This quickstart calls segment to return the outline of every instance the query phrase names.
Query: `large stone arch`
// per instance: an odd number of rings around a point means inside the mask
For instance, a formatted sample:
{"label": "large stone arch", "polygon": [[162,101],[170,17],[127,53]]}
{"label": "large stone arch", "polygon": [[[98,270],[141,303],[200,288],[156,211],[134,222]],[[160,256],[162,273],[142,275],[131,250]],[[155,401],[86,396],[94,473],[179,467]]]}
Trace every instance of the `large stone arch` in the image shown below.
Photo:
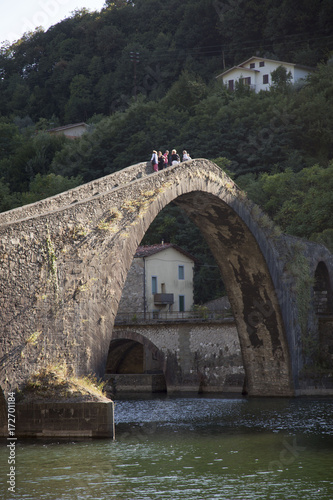
{"label": "large stone arch", "polygon": [[1,242],[0,250],[1,290],[6,300],[1,309],[2,349],[2,366],[1,379],[7,388],[19,384],[33,371],[50,363],[64,362],[77,373],[93,372],[103,376],[115,316],[125,280],[135,252],[149,226],[159,212],[172,201],[180,205],[201,229],[211,248],[225,281],[237,324],[247,378],[247,388],[250,395],[292,395],[298,387],[298,375],[301,365],[297,303],[291,279],[286,270],[293,253],[294,241],[278,234],[263,214],[251,204],[228,176],[211,162],[200,158],[149,176],[146,164],[135,166],[96,182],[40,203],[0,216]]}
{"label": "large stone arch", "polygon": [[261,228],[249,228],[233,207],[222,199],[202,192],[180,196],[176,201],[188,214],[204,235],[211,249],[222,275],[235,318],[239,335],[246,375],[247,390],[251,393],[270,395],[292,394],[292,377],[287,338],[281,310],[267,260],[269,252],[265,256],[256,238]]}

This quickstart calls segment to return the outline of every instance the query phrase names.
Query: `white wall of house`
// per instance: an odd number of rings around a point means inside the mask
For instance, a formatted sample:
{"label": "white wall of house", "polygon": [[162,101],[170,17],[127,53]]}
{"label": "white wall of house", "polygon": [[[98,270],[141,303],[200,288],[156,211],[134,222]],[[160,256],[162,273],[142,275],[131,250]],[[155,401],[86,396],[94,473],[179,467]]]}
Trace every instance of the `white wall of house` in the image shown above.
{"label": "white wall of house", "polygon": [[276,70],[279,66],[283,66],[289,74],[289,72],[292,74],[291,83],[296,83],[298,80],[303,79],[308,75],[312,68],[304,68],[294,64],[257,57],[253,57],[248,60],[233,68],[224,72],[216,77],[218,79],[222,79],[223,83],[231,90],[234,90],[236,82],[238,82],[242,79],[248,85],[256,92],[263,90],[269,90],[272,83],[271,73]]}
{"label": "white wall of house", "polygon": [[[145,258],[146,292],[146,299],[147,311],[165,310],[168,306],[156,306],[154,302],[154,293],[161,293],[174,294],[174,304],[170,306],[169,311],[180,311],[183,307],[185,311],[189,311],[193,304],[193,271],[194,261],[185,255],[173,248],[168,248],[157,253]],[[156,284],[156,289],[153,291],[153,280]],[[184,271],[179,270],[180,265]],[[182,300],[178,297],[184,297]]]}
{"label": "white wall of house", "polygon": [[81,136],[88,130],[88,126],[84,123],[80,123],[78,124],[68,125],[51,129],[48,131],[50,134],[57,135],[64,135],[69,138],[73,139],[77,138]]}
{"label": "white wall of house", "polygon": [[[127,276],[122,295],[118,308],[118,315],[143,313],[145,308],[146,312],[152,313],[157,311],[168,312],[189,311],[193,304],[193,285],[194,261],[186,255],[172,247],[170,247],[144,257],[135,257],[133,261]],[[156,304],[154,298],[154,293],[173,294],[174,304]]]}
{"label": "white wall of house", "polygon": [[309,73],[309,71],[307,71],[301,68],[295,67],[294,70],[294,80],[295,82],[301,79],[305,79],[306,77]]}

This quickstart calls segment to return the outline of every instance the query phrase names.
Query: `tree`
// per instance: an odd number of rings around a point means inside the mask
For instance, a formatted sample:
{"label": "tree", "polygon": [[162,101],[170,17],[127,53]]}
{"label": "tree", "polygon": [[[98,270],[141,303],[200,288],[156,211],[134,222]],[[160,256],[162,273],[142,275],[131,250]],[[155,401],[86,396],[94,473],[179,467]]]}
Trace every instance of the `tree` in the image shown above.
{"label": "tree", "polygon": [[69,178],[58,175],[52,174],[42,175],[38,173],[35,177],[30,183],[28,192],[22,193],[21,200],[21,204],[24,205],[29,203],[33,203],[40,200],[57,194],[66,191],[75,187],[82,184],[82,178],[78,177],[74,178],[74,177]]}
{"label": "tree", "polygon": [[6,211],[18,207],[21,203],[20,194],[15,193],[11,193],[9,186],[5,183],[3,179],[0,179],[0,212]]}
{"label": "tree", "polygon": [[8,158],[13,155],[21,143],[23,138],[19,135],[18,127],[5,118],[0,118],[0,159]]}
{"label": "tree", "polygon": [[319,238],[320,233],[333,229],[333,161],[326,168],[316,165],[303,169],[296,173],[289,169],[284,172],[271,175],[266,173],[260,176],[257,183],[252,179],[252,184],[248,179],[246,191],[251,199],[261,206],[266,213],[286,232],[301,237],[310,238],[314,237]]}
{"label": "tree", "polygon": [[187,109],[197,104],[207,96],[207,87],[201,79],[192,75],[187,71],[183,71],[179,79],[177,80],[169,91],[164,99],[164,105],[183,109]]}
{"label": "tree", "polygon": [[89,79],[84,75],[80,74],[75,76],[74,77],[70,85],[70,97],[65,107],[65,119],[67,123],[79,121],[86,121],[92,114],[93,109],[94,109],[90,83]]}
{"label": "tree", "polygon": [[280,66],[271,72],[272,83],[271,88],[273,90],[280,93],[285,93],[290,89],[291,85],[292,75],[290,71],[288,73],[284,66],[280,65]]}
{"label": "tree", "polygon": [[133,5],[133,1],[131,0],[105,0],[105,8],[119,9],[126,6]]}

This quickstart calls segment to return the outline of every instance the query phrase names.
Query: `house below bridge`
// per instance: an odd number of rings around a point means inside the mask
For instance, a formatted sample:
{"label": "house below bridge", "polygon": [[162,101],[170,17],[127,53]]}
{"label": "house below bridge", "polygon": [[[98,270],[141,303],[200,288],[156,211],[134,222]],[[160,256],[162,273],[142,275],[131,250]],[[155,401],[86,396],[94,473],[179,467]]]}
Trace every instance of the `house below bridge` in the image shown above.
{"label": "house below bridge", "polygon": [[146,246],[139,246],[136,252],[126,280],[117,313],[118,320],[130,316],[139,317],[143,312],[144,317],[152,315],[156,318],[166,313],[173,313],[190,311],[193,305],[193,273],[195,258],[190,254],[175,244],[163,243]]}

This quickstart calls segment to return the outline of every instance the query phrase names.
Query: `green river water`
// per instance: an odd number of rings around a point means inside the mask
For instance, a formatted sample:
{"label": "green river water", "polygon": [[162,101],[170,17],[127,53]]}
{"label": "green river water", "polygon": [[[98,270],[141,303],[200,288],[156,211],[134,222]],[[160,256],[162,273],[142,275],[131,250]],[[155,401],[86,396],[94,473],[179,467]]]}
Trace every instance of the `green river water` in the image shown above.
{"label": "green river water", "polygon": [[116,424],[116,440],[49,441],[37,440],[17,440],[15,461],[16,459],[15,494],[7,489],[8,453],[5,440],[1,441],[0,464],[1,481],[0,498],[30,500],[102,500],[106,499],[129,500],[233,500],[237,499],[304,500],[333,500],[333,398],[313,399],[258,399],[206,397],[175,398],[165,396],[154,398],[116,400],[115,410]]}

